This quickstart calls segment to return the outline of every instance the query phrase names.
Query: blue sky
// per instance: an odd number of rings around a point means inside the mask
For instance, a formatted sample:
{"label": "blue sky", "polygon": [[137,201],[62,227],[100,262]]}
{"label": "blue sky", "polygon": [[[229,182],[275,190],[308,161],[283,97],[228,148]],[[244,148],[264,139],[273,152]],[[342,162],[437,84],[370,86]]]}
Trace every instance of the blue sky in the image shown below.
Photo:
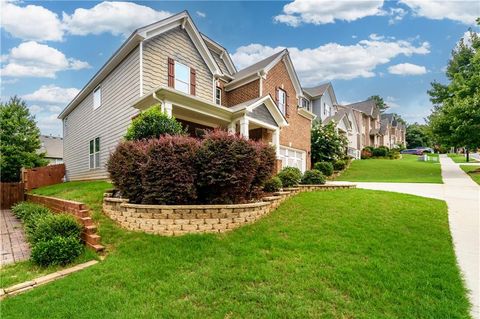
{"label": "blue sky", "polygon": [[473,1],[462,2],[409,0],[385,2],[381,0],[363,1],[296,1],[290,2],[117,2],[16,1],[2,2],[1,55],[1,96],[3,101],[14,94],[25,97],[43,134],[61,135],[61,122],[55,118],[69,101],[86,83],[134,29],[183,10],[188,10],[200,31],[227,48],[239,69],[287,47],[302,83],[305,87],[332,81],[339,103],[357,102],[375,94],[381,95],[391,106],[391,111],[401,114],[408,122],[420,121],[429,114],[431,106],[426,92],[432,80],[445,81],[443,70],[449,58],[451,50],[470,27],[477,31],[474,21],[480,14],[480,5]]}

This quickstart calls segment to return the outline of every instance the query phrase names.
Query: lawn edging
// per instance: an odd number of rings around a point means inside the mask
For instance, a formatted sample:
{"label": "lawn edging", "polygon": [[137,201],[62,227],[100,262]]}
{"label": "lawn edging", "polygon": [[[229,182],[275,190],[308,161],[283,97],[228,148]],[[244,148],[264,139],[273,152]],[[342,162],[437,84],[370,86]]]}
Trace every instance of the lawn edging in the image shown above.
{"label": "lawn edging", "polygon": [[21,283],[5,288],[0,288],[0,300],[8,296],[13,296],[30,290],[44,284],[57,280],[66,276],[72,273],[76,272],[94,265],[99,262],[96,260],[92,260],[81,264],[79,264],[69,268],[57,271],[53,273],[42,276],[35,279],[31,280]]}
{"label": "lawn edging", "polygon": [[45,206],[53,211],[57,213],[67,213],[75,217],[79,223],[83,226],[82,239],[87,246],[98,252],[103,250],[105,248],[100,243],[101,238],[97,233],[97,228],[94,224],[92,219],[90,216],[90,212],[88,208],[84,203],[63,199],[27,193],[25,196],[26,201],[31,202]]}
{"label": "lawn edging", "polygon": [[128,199],[112,197],[113,192],[105,192],[103,202],[103,212],[123,228],[130,230],[139,231],[166,236],[177,236],[196,233],[223,233],[254,222],[275,209],[286,199],[301,192],[356,188],[356,184],[346,183],[334,183],[336,184],[313,185],[299,185],[293,188],[286,188],[269,196],[264,197],[258,202],[243,204],[217,205],[149,205],[128,203]]}

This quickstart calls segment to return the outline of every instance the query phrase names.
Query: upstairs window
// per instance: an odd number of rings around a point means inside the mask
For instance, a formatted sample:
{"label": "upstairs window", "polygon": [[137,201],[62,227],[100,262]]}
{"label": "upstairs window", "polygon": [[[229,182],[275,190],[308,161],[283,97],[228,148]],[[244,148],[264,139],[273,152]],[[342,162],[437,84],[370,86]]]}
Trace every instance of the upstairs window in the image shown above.
{"label": "upstairs window", "polygon": [[310,111],[310,101],[305,98],[301,98],[301,107],[306,109]]}
{"label": "upstairs window", "polygon": [[215,99],[215,103],[218,105],[221,105],[221,99],[222,91],[220,87],[216,87]]}
{"label": "upstairs window", "polygon": [[281,113],[285,115],[286,107],[286,93],[284,90],[280,89],[278,89],[277,98],[278,106],[281,112]]}
{"label": "upstairs window", "polygon": [[175,85],[174,87],[175,89],[185,93],[190,94],[190,68],[187,66],[176,61],[175,62]]}
{"label": "upstairs window", "polygon": [[101,106],[101,87],[99,86],[94,90],[93,95],[93,109],[96,109]]}
{"label": "upstairs window", "polygon": [[89,168],[92,169],[99,168],[100,166],[100,138],[98,137],[89,141]]}

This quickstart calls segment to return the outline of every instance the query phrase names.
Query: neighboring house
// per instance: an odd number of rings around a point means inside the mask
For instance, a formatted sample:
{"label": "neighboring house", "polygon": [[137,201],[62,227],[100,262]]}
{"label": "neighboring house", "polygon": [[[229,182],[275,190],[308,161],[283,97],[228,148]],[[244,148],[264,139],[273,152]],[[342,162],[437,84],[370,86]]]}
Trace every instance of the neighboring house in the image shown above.
{"label": "neighboring house", "polygon": [[315,87],[308,88],[304,88],[303,92],[306,98],[308,99],[306,104],[310,109],[317,117],[322,122],[329,117],[335,115],[336,110],[334,106],[338,104],[332,84],[328,82]]}
{"label": "neighboring house", "polygon": [[68,179],[73,180],[107,178],[106,163],[110,154],[124,135],[133,116],[155,104],[160,104],[163,111],[179,120],[193,136],[198,129],[223,128],[249,138],[269,142],[276,147],[279,168],[293,165],[304,171],[310,168],[310,128],[315,115],[306,107],[301,107],[304,96],[287,49],[280,52],[238,72],[226,49],[200,33],[186,11],[158,22],[136,30],[58,116],[63,121],[64,141],[64,156]]}
{"label": "neighboring house", "polygon": [[354,109],[340,105],[336,105],[337,113],[337,117],[342,117],[344,123],[348,124],[348,127],[346,124],[347,131],[344,130],[343,127],[338,126],[339,130],[343,131],[348,140],[347,155],[355,159],[360,159],[362,146],[361,141],[361,131],[354,113]]}
{"label": "neighboring house", "polygon": [[380,131],[381,127],[380,111],[379,109],[373,100],[367,100],[366,101],[358,102],[345,106],[354,109],[354,113],[361,133],[361,143],[362,149],[367,146],[377,147],[382,145],[383,141],[383,136]]}
{"label": "neighboring house", "polygon": [[63,163],[63,140],[61,137],[57,137],[45,135],[40,135],[40,139],[41,143],[40,149],[37,151],[40,153],[45,153],[45,159],[49,161],[50,165],[55,164],[59,164]]}
{"label": "neighboring house", "polygon": [[406,128],[402,121],[394,114],[390,113],[386,113],[381,115],[381,133],[383,136],[382,144],[380,145],[386,146],[390,148],[400,147],[401,146],[405,146],[405,134]]}

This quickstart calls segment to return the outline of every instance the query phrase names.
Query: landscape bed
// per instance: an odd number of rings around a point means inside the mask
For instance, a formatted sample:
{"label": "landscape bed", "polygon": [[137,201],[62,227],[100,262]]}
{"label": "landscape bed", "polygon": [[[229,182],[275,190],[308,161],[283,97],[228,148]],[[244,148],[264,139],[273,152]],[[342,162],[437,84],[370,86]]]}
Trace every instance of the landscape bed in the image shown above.
{"label": "landscape bed", "polygon": [[468,318],[468,302],[456,263],[449,232],[446,205],[441,201],[400,194],[362,190],[348,190],[302,193],[287,200],[276,210],[255,223],[224,234],[189,235],[178,237],[166,237],[122,230],[101,213],[102,194],[112,186],[105,182],[76,182],[39,189],[37,193],[85,202],[93,210],[108,254],[106,259],[97,265],[24,294],[2,301],[2,316],[10,318],[44,317],[109,318],[160,317],[191,318],[195,317],[234,318],[296,317],[367,318],[379,317],[414,318]]}
{"label": "landscape bed", "polygon": [[470,178],[478,184],[480,185],[480,165],[476,166],[477,165],[460,165],[461,169],[467,173]]}

